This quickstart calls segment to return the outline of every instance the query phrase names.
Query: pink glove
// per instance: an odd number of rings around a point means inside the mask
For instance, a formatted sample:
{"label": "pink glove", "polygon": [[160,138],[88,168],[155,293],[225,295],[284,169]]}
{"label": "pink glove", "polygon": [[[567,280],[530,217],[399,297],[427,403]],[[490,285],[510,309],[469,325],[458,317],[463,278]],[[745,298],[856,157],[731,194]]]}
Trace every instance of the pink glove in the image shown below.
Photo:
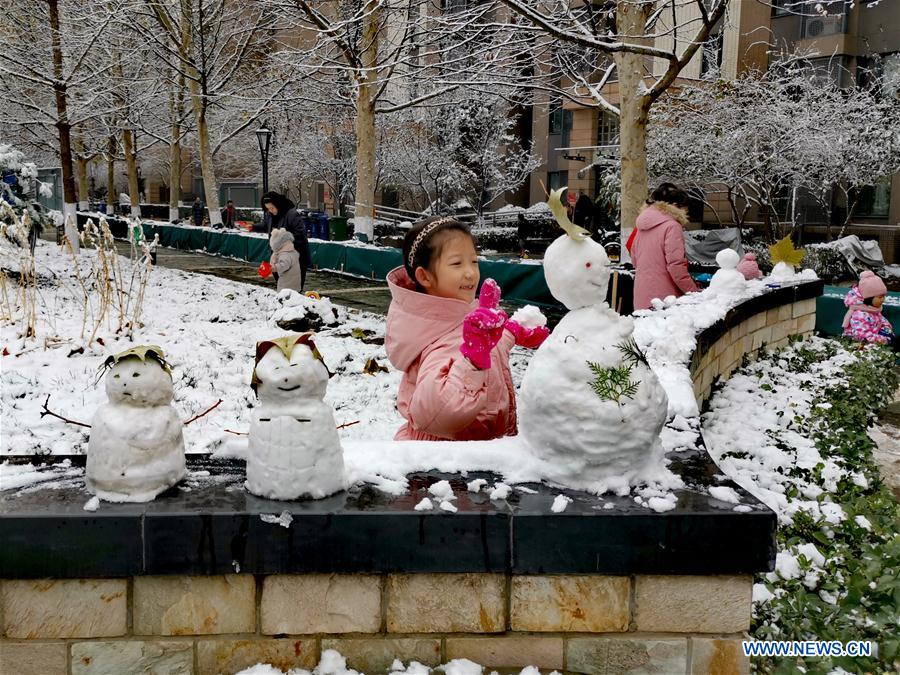
{"label": "pink glove", "polygon": [[527,328],[511,319],[506,322],[505,327],[508,330],[514,335],[516,344],[523,347],[531,349],[537,349],[546,340],[550,333],[549,329],[545,326],[539,326],[532,328]]}
{"label": "pink glove", "polygon": [[486,370],[491,367],[490,352],[500,341],[507,318],[507,314],[498,308],[500,297],[500,289],[496,282],[488,277],[483,284],[479,297],[479,307],[464,318],[463,325],[463,343],[460,348],[461,353],[478,369]]}

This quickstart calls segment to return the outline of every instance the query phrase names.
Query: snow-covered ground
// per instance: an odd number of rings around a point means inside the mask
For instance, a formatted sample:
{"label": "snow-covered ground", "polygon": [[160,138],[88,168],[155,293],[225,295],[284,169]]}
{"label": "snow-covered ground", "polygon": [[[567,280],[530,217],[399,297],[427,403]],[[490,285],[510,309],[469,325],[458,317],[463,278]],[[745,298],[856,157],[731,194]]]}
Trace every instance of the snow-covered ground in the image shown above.
{"label": "snow-covered ground", "polygon": [[[142,312],[143,327],[137,330],[133,342],[115,332],[115,321],[107,321],[93,345],[82,353],[72,353],[87,341],[81,338],[83,306],[70,255],[63,255],[55,245],[40,241],[36,253],[39,290],[37,340],[18,339],[19,324],[2,326],[3,367],[0,375],[3,431],[0,452],[19,454],[81,454],[87,450],[87,429],[68,424],[49,416],[41,417],[42,405],[49,394],[49,408],[60,415],[86,423],[106,397],[98,369],[107,356],[140,344],[160,345],[172,367],[175,406],[185,421],[222,399],[215,411],[185,427],[186,448],[192,452],[214,452],[234,431],[247,432],[250,411],[257,401],[250,385],[256,341],[287,335],[270,320],[279,306],[275,293],[267,288],[164,268],[153,269]],[[402,422],[393,405],[400,375],[388,365],[383,346],[365,342],[383,335],[384,322],[381,316],[341,309],[342,322],[337,328],[323,330],[316,340],[330,370],[335,373],[329,384],[328,399],[334,406],[338,424],[360,422],[341,431],[343,438],[390,438]],[[362,373],[369,358],[388,367],[388,372]],[[83,273],[93,252],[85,249],[79,258]],[[49,338],[53,348],[43,348]]]}

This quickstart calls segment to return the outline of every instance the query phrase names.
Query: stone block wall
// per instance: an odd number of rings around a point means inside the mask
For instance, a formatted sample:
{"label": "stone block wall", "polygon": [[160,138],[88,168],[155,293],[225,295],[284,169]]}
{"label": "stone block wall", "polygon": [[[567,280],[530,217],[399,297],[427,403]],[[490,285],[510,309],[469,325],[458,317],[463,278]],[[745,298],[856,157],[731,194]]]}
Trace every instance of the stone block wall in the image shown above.
{"label": "stone block wall", "polygon": [[123,675],[143,672],[194,675],[231,674],[262,661],[283,669],[315,666],[323,649],[336,649],[347,657],[349,666],[368,673],[385,673],[395,657],[434,666],[455,658],[467,658],[493,668],[519,668],[529,665],[573,673],[748,673],[750,664],[742,655],[740,640],[750,624],[752,578],[748,576],[660,576],[550,575],[521,576],[476,573],[468,574],[145,576],[125,579],[9,580],[0,581],[0,675]]}
{"label": "stone block wall", "polygon": [[816,322],[816,298],[811,298],[760,311],[732,327],[710,344],[704,345],[702,341],[693,356],[690,366],[696,402],[702,410],[703,403],[709,399],[712,385],[716,378],[727,379],[740,365],[745,355],[753,355],[761,348],[768,350],[779,348],[788,345],[789,337],[794,335],[806,337],[813,333]]}

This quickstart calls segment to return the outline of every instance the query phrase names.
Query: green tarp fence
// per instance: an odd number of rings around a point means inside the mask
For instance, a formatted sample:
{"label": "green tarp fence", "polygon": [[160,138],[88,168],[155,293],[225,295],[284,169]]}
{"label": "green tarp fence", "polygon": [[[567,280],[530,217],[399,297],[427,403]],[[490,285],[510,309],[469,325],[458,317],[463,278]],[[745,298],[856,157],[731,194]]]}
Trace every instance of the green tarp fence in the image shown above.
{"label": "green tarp fence", "polygon": [[[267,238],[240,233],[216,231],[191,227],[143,223],[145,237],[151,241],[158,233],[161,246],[186,250],[194,250],[256,263],[268,260],[271,254]],[[309,242],[314,267],[381,281],[384,281],[389,271],[402,264],[402,255],[399,249],[362,246],[350,243],[314,241]],[[533,304],[546,307],[558,307],[546,284],[542,265],[502,260],[480,260],[482,278],[493,277],[501,287],[505,300],[519,304]]]}
{"label": "green tarp fence", "polygon": [[[816,329],[828,335],[842,335],[842,324],[847,308],[842,301],[850,289],[846,287],[825,286],[823,294],[817,300]],[[900,293],[890,291],[883,307],[883,315],[890,321],[896,333],[900,328]]]}

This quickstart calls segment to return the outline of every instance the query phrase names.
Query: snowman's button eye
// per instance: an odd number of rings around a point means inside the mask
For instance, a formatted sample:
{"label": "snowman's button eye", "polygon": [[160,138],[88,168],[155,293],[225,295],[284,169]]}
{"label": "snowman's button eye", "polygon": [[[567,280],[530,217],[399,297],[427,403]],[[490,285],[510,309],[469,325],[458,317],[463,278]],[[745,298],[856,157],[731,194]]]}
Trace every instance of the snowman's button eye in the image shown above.
{"label": "snowman's button eye", "polygon": [[591,268],[592,264],[591,262],[586,262],[585,265],[586,268]]}
{"label": "snowman's button eye", "polygon": [[140,374],[136,372],[134,374],[133,372],[133,377],[138,377]]}
{"label": "snowman's button eye", "polygon": [[114,377],[115,379],[119,379],[120,377],[120,375],[119,374],[115,374]]}

